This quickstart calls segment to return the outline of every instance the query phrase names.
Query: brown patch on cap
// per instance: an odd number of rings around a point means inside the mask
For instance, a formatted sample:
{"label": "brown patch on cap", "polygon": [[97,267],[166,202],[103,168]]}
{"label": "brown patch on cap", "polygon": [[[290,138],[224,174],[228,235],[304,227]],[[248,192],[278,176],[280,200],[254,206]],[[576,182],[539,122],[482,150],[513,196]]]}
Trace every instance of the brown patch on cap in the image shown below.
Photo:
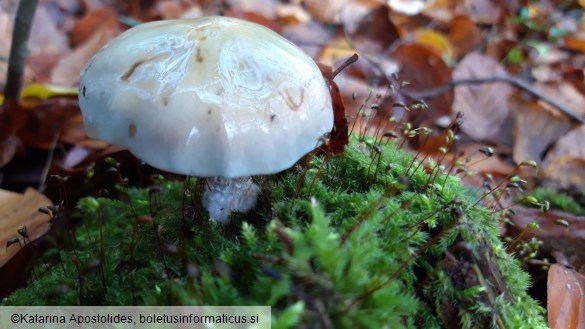
{"label": "brown patch on cap", "polygon": [[298,111],[298,110],[303,103],[304,101],[304,89],[301,88],[300,91],[301,91],[300,96],[300,101],[296,105],[290,94],[285,90],[286,91],[281,91],[279,90],[280,95],[283,97],[289,108],[293,111]]}
{"label": "brown patch on cap", "polygon": [[138,67],[139,66],[145,62],[145,60],[140,60],[133,64],[129,70],[123,75],[122,74],[121,80],[126,81],[130,78]]}
{"label": "brown patch on cap", "polygon": [[136,136],[137,128],[135,124],[133,123],[131,123],[128,127],[128,137],[130,138],[134,138]]}
{"label": "brown patch on cap", "polygon": [[198,47],[196,51],[196,55],[195,58],[196,62],[201,63],[203,62],[203,58],[201,52],[201,48]]}

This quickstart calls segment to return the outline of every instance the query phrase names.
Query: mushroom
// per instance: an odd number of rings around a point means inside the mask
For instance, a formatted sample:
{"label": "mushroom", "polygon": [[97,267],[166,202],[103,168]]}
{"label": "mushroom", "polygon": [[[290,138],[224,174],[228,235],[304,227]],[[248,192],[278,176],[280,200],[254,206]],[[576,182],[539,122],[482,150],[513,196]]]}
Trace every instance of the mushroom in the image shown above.
{"label": "mushroom", "polygon": [[202,202],[212,219],[225,223],[232,211],[249,212],[255,205],[259,189],[249,176],[273,174],[289,168],[302,157],[320,145],[333,126],[333,113],[329,89],[316,63],[299,48],[270,29],[244,20],[222,17],[206,17],[197,19],[171,20],[146,23],[127,30],[95,54],[80,73],[79,100],[87,135],[127,148],[137,157],[156,168],[175,173],[206,178],[208,183]]}

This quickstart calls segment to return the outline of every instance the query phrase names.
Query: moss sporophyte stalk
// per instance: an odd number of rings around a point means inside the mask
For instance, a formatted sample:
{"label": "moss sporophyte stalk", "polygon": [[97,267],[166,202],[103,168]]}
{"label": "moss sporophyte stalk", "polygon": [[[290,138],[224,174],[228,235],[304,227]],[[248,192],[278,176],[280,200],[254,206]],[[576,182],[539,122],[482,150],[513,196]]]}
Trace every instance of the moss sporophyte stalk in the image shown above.
{"label": "moss sporophyte stalk", "polygon": [[[493,213],[476,202],[480,196],[461,185],[458,177],[437,173],[395,146],[394,142],[376,144],[353,136],[343,155],[329,157],[312,156],[304,167],[296,167],[275,175],[254,178],[261,189],[257,206],[249,213],[233,213],[226,225],[209,220],[200,203],[201,181],[177,182],[159,178],[153,187],[142,189],[120,186],[120,199],[82,197],[72,215],[79,224],[74,231],[54,231],[49,237],[52,247],[45,252],[26,288],[18,290],[3,300],[3,305],[272,305],[272,326],[276,328],[438,328],[447,323],[457,323],[463,328],[492,327],[519,328],[545,328],[544,310],[525,293],[530,279],[511,254],[507,254],[498,236],[499,213]],[[53,214],[55,220],[71,213],[63,211]]]}

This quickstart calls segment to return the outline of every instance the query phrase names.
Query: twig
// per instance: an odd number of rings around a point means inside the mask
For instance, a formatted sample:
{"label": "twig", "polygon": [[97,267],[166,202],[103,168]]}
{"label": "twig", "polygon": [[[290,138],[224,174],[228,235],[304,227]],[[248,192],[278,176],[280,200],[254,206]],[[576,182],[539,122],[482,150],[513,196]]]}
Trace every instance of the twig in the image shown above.
{"label": "twig", "polygon": [[17,10],[13,29],[10,54],[9,56],[8,71],[4,93],[5,101],[18,101],[24,78],[25,61],[28,54],[28,41],[32,24],[38,1],[39,0],[21,0]]}
{"label": "twig", "polygon": [[[14,111],[18,102],[24,78],[25,62],[28,51],[28,40],[32,23],[38,0],[21,0],[17,9],[13,28],[10,53],[8,61],[8,65],[6,83],[3,88],[4,90],[4,101],[0,109],[0,149],[12,146],[8,145],[14,142],[14,132],[19,129],[20,121],[17,117],[21,111]],[[0,166],[5,165],[0,163]]]}
{"label": "twig", "polygon": [[418,91],[414,91],[408,92],[402,89],[400,92],[413,99],[420,99],[437,96],[450,90],[459,85],[481,84],[492,83],[508,83],[519,89],[523,90],[535,97],[547,103],[569,117],[572,121],[580,123],[585,123],[585,119],[576,114],[569,108],[549,97],[533,87],[525,81],[516,77],[508,75],[501,75],[484,78],[467,79],[457,80],[452,80],[439,86],[424,90]]}

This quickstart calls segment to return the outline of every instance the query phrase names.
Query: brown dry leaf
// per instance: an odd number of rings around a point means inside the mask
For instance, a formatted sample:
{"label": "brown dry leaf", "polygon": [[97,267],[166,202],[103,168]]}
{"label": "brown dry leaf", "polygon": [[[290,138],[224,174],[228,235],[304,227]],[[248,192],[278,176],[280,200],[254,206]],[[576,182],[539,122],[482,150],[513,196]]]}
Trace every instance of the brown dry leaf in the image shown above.
{"label": "brown dry leaf", "polygon": [[390,17],[390,11],[385,5],[380,5],[362,17],[357,23],[352,23],[344,24],[346,35],[351,46],[357,50],[362,58],[374,64],[378,69],[379,73],[387,77],[397,72],[398,68],[396,62],[389,58],[386,53],[395,42],[399,41],[401,34],[399,27],[394,24]]}
{"label": "brown dry leaf", "polygon": [[[500,134],[500,126],[504,123],[508,116],[509,110],[507,100],[513,89],[508,85],[501,83],[488,83],[490,84],[468,85],[459,85],[455,90],[455,99],[452,110],[454,114],[460,111],[464,112],[465,123],[460,127],[466,134],[477,141],[486,140],[492,140]],[[505,75],[506,71],[499,63],[492,59],[476,52],[473,52],[466,55],[457,68],[453,71],[453,79],[456,80],[486,78]]]}
{"label": "brown dry leaf", "polygon": [[459,0],[429,0],[427,4],[423,10],[424,15],[433,19],[437,21],[444,22],[448,22],[452,20],[458,13],[463,13],[464,9],[463,6],[463,2]]}
{"label": "brown dry leaf", "polygon": [[[451,80],[452,71],[439,55],[427,46],[415,43],[401,45],[392,53],[391,58],[400,64],[400,70],[398,76],[401,81],[406,81],[411,82],[406,91],[418,91],[427,89],[441,85]],[[411,112],[412,116],[418,118],[416,123],[426,121],[431,118],[436,118],[448,114],[453,103],[453,91],[450,90],[426,101],[430,110],[421,112],[417,111]]]}
{"label": "brown dry leaf", "polygon": [[[58,29],[54,20],[45,5],[39,4],[35,14],[28,44],[28,50],[27,63],[25,69],[25,82],[36,81],[48,81],[49,72],[59,58],[70,51],[68,40],[64,33]],[[0,56],[8,58],[12,36],[12,27],[16,10],[16,6],[11,7],[5,12],[0,5]],[[0,83],[5,81],[7,69],[8,61],[0,61]],[[33,69],[29,67],[32,63]]]}
{"label": "brown dry leaf", "polygon": [[379,7],[381,2],[380,0],[350,0],[342,7],[339,16],[340,23],[343,27],[346,32],[351,33],[356,29],[366,15],[367,15],[373,10]]}
{"label": "brown dry leaf", "polygon": [[[307,24],[302,24],[286,25],[282,26],[281,34],[287,39],[294,43],[312,58],[317,58],[319,53],[324,45],[326,45],[331,42],[331,32],[325,29],[322,25],[312,21]],[[317,42],[314,40],[320,40]]]}
{"label": "brown dry leaf", "polygon": [[[585,239],[585,217],[575,215],[561,211],[551,210],[545,213],[535,208],[528,208],[521,206],[514,206],[514,213],[511,217],[512,222],[519,228],[525,228],[532,222],[536,222],[540,228],[539,230],[531,230],[531,233],[547,242],[553,239],[564,240],[565,243],[573,243],[577,240],[581,241]],[[565,220],[569,227],[563,225],[559,225],[558,220],[560,219]],[[578,251],[585,254],[585,250]],[[567,247],[567,250],[572,249]]]}
{"label": "brown dry leaf", "polygon": [[50,4],[39,4],[36,10],[30,35],[29,44],[29,48],[30,54],[52,54],[57,53],[61,54],[69,52],[70,47],[69,46],[68,39],[64,32],[59,29],[55,20],[52,16],[54,8],[50,8]]}
{"label": "brown dry leaf", "polygon": [[[573,85],[567,82],[560,82],[556,81],[551,83],[535,83],[534,86],[540,91],[553,99],[565,107],[578,116],[585,116],[585,96]],[[542,102],[543,106],[549,107],[552,110],[556,111],[556,109],[552,108],[548,103]]]}
{"label": "brown dry leaf", "polygon": [[277,20],[277,6],[279,5],[278,1],[274,0],[226,0],[225,3],[229,9],[235,12],[253,12],[269,20]]}
{"label": "brown dry leaf", "polygon": [[303,2],[305,7],[310,14],[318,21],[322,23],[329,24],[338,24],[340,21],[340,13],[350,0],[330,0],[326,1],[318,0],[304,0]]}
{"label": "brown dry leaf", "polygon": [[502,8],[499,4],[492,0],[465,0],[464,4],[467,15],[476,23],[493,25],[498,22],[502,13]]}
{"label": "brown dry leaf", "polygon": [[285,25],[306,24],[311,21],[311,17],[305,9],[299,5],[294,4],[286,5],[282,4],[277,9],[278,20],[280,24]]}
{"label": "brown dry leaf", "polygon": [[[528,239],[535,237],[542,242],[538,252],[542,255],[552,255],[557,262],[570,265],[582,273],[585,273],[585,247],[585,217],[575,215],[561,211],[555,210],[551,210],[545,213],[535,208],[528,208],[521,206],[513,206],[514,214],[509,216],[514,226],[529,234],[524,237]],[[536,223],[539,228],[533,228],[531,223]]]}
{"label": "brown dry leaf", "polygon": [[524,99],[522,93],[518,92],[514,92],[508,102],[511,113],[515,117],[514,136],[514,144],[513,159],[517,164],[527,160],[533,160],[541,164],[545,151],[555,142],[569,131],[572,125],[567,117],[556,112],[552,112],[535,101],[531,99]]}
{"label": "brown dry leaf", "polygon": [[[45,207],[52,204],[48,198],[34,189],[29,188],[22,194],[4,190],[0,190],[0,268],[21,249],[21,246],[28,244],[46,233],[50,229],[49,216],[37,211],[41,207]],[[26,239],[18,232],[25,228],[28,235]]]}
{"label": "brown dry leaf", "polygon": [[50,149],[54,147],[58,136],[63,126],[69,118],[73,117],[79,113],[78,103],[76,98],[56,97],[40,102],[37,106],[30,108],[20,108],[24,115],[24,121],[21,128],[16,133],[17,137],[26,145],[42,149]]}
{"label": "brown dry leaf", "polygon": [[543,165],[543,169],[539,172],[539,176],[544,179],[544,185],[551,187],[568,189],[581,187],[585,186],[585,159],[575,157],[571,155],[563,155],[550,162],[548,161]]}
{"label": "brown dry leaf", "polygon": [[557,141],[552,149],[548,153],[543,164],[543,167],[553,162],[562,156],[570,155],[576,158],[585,159],[585,144],[582,142],[585,141],[585,125],[580,125],[572,130],[563,137]]}
{"label": "brown dry leaf", "polygon": [[461,16],[461,15],[453,18],[449,25],[449,31],[447,37],[450,42],[454,58],[461,58],[474,48],[480,44],[481,40],[481,34],[476,24],[467,16]]}
{"label": "brown dry leaf", "polygon": [[155,6],[156,7],[156,11],[160,16],[162,20],[176,19],[180,18],[183,13],[189,9],[186,2],[180,2],[172,0],[165,0],[161,1],[158,1]]}
{"label": "brown dry leaf", "polygon": [[18,148],[21,144],[19,140],[15,136],[11,135],[4,140],[0,142],[0,168],[7,164],[12,160],[15,155]]}
{"label": "brown dry leaf", "polygon": [[83,124],[83,118],[81,113],[77,113],[72,116],[64,121],[60,131],[59,141],[65,144],[73,145],[77,143],[87,139],[87,136]]}
{"label": "brown dry leaf", "polygon": [[395,24],[390,19],[390,11],[386,6],[382,5],[374,9],[362,18],[353,30],[347,30],[350,41],[352,45],[363,53],[373,55],[382,53],[401,37],[401,32]]}
{"label": "brown dry leaf", "polygon": [[100,29],[96,30],[94,34],[72,52],[63,57],[56,66],[52,72],[51,76],[51,80],[53,83],[67,86],[75,86],[79,81],[79,73],[88,61],[96,52],[120,33],[119,28],[117,24],[109,24],[107,25],[101,25]]}
{"label": "brown dry leaf", "polygon": [[558,264],[553,264],[550,268],[548,273],[547,288],[547,305],[549,326],[553,329],[572,329],[585,328],[585,277],[577,272]]}
{"label": "brown dry leaf", "polygon": [[92,37],[95,32],[104,28],[109,28],[109,26],[117,26],[118,24],[117,14],[113,9],[106,7],[102,7],[87,13],[81,18],[77,20],[70,32],[70,41],[72,45],[76,47]]}

